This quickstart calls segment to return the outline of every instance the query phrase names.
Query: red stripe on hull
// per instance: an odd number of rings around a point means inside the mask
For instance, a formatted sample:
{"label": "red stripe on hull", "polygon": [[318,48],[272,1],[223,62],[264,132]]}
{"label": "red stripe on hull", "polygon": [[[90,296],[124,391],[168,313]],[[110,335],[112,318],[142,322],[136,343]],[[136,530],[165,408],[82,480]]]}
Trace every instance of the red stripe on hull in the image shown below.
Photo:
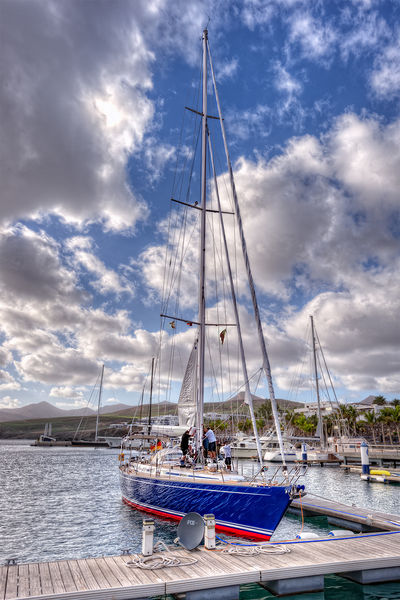
{"label": "red stripe on hull", "polygon": [[[216,527],[216,531],[223,532],[233,535],[248,539],[257,540],[269,541],[271,536],[238,529],[231,527],[220,525],[217,522]],[[122,497],[123,502],[128,505],[136,509],[153,514],[165,518],[180,521],[182,517],[181,516],[168,513],[155,509],[151,509],[134,503]]]}

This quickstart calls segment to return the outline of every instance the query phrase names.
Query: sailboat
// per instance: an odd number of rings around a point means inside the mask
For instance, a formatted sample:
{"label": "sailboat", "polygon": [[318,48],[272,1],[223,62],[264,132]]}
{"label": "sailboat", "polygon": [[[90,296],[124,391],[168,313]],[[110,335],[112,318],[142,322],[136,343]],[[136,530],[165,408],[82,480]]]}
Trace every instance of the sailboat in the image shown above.
{"label": "sailboat", "polygon": [[[104,364],[102,367],[100,374],[100,381],[98,394],[97,411],[96,418],[95,435],[94,440],[88,439],[83,439],[78,437],[83,419],[83,416],[74,435],[74,437],[71,441],[71,446],[92,447],[110,447],[110,443],[105,439],[98,436],[100,414],[102,393],[104,370]],[[120,444],[118,442],[118,447]]]}
{"label": "sailboat", "polygon": [[[325,365],[325,369],[330,382],[335,399],[335,404],[340,411],[340,409],[329,371],[325,362],[325,358],[323,354],[316,330],[313,316],[310,314],[310,321],[312,348],[312,358],[314,381],[317,405],[317,426],[315,436],[319,441],[318,447],[312,447],[307,450],[307,456],[308,460],[313,461],[335,462],[339,460],[336,449],[331,447],[326,435],[322,414],[322,407],[320,387],[320,375],[318,367],[319,363],[317,349],[317,344],[321,354]],[[297,453],[297,458],[301,460],[303,451]]]}
{"label": "sailboat", "polygon": [[[198,316],[196,321],[162,313],[161,318],[172,319],[170,325],[174,330],[178,321],[190,326],[196,325],[196,335],[184,377],[179,401],[180,421],[191,435],[192,456],[184,461],[176,460],[180,455],[179,445],[162,449],[149,459],[121,461],[119,469],[121,490],[123,502],[134,508],[163,517],[179,520],[188,512],[211,513],[215,515],[217,531],[252,539],[269,540],[292,500],[304,486],[296,485],[302,471],[297,467],[288,470],[284,460],[283,442],[279,429],[277,435],[284,464],[270,472],[263,464],[262,450],[257,431],[246,361],[237,297],[229,258],[228,245],[220,199],[208,124],[210,118],[218,119],[221,130],[234,205],[234,214],[239,229],[240,243],[253,305],[253,309],[260,346],[263,369],[266,375],[274,418],[278,423],[278,416],[269,361],[266,349],[242,224],[227,143],[208,39],[208,31],[204,29],[202,40],[202,106],[200,111],[189,109],[201,117],[201,198],[192,205],[185,202],[179,202],[200,212],[200,251],[198,283]],[[209,323],[206,319],[206,233],[207,219],[213,216],[219,220],[221,246],[224,250],[229,291],[240,360],[245,399],[248,406],[255,435],[259,469],[255,476],[247,477],[233,471],[221,470],[216,462],[206,462],[202,453],[206,360],[206,327],[223,327],[225,332],[232,324],[219,319],[217,323]],[[218,210],[208,209],[207,166],[210,162],[213,174],[212,180],[218,205]],[[218,116],[210,117],[207,112],[208,90],[207,79],[210,70]]]}

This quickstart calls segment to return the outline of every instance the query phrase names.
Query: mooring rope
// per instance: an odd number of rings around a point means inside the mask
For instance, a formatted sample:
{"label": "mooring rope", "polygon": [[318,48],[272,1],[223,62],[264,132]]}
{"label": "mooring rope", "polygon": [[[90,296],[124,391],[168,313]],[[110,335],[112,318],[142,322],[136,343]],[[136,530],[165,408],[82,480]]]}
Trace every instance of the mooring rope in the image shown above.
{"label": "mooring rope", "polygon": [[[262,544],[251,546],[241,546],[237,544],[234,545],[227,542],[224,543],[229,544],[220,550],[224,553],[234,554],[242,556],[247,555],[275,554],[284,554],[292,551],[284,545],[276,545]],[[218,551],[220,546],[217,546]]]}
{"label": "mooring rope", "polygon": [[136,555],[133,556],[131,561],[125,561],[125,565],[129,567],[138,568],[148,570],[155,570],[170,567],[180,567],[194,564],[198,562],[196,558],[188,557],[172,554],[170,548],[161,540],[154,545],[153,550],[155,551],[159,548],[163,549],[167,553],[159,553],[148,556]]}
{"label": "mooring rope", "polygon": [[173,555],[171,552],[170,555],[162,554],[157,554],[145,557],[138,555],[134,556],[131,561],[125,562],[126,566],[136,568],[150,570],[154,570],[164,568],[191,565],[197,562],[197,559],[189,557],[185,558],[181,556]]}

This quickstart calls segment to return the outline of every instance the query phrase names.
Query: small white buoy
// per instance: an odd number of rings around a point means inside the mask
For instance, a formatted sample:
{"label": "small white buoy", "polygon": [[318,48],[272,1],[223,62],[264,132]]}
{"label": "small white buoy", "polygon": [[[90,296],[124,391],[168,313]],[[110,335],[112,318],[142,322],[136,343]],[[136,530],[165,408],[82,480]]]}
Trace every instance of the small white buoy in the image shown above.
{"label": "small white buoy", "polygon": [[343,537],[351,535],[354,535],[354,532],[349,530],[341,529],[336,529],[338,530],[333,530],[328,533],[328,536],[333,537]]}
{"label": "small white buoy", "polygon": [[296,535],[296,539],[303,540],[319,539],[319,535],[313,532],[303,532],[301,533]]}

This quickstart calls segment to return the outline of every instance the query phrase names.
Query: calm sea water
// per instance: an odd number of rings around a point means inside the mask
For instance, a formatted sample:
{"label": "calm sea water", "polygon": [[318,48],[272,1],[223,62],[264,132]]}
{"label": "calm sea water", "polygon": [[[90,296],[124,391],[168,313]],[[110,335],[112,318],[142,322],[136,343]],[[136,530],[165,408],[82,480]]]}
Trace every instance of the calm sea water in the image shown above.
{"label": "calm sea water", "polygon": [[[0,565],[10,558],[15,558],[19,563],[120,554],[127,550],[134,552],[140,551],[143,513],[135,511],[124,505],[121,500],[118,478],[118,451],[101,449],[59,448],[35,448],[26,443],[3,443],[0,448]],[[310,468],[301,481],[309,492],[359,506],[374,508],[396,514],[400,513],[400,486],[362,482],[357,474],[348,474],[339,468]],[[361,586],[330,575],[326,580],[325,590],[322,594],[302,594],[298,600],[362,600],[400,600],[400,583],[368,586]],[[301,520],[293,516],[286,516],[274,534],[274,540],[292,539],[301,528]],[[176,536],[176,523],[156,519],[155,539],[161,539],[170,544]],[[272,598],[270,594],[256,586],[242,586],[241,600]],[[322,517],[305,523],[304,530],[325,534],[332,528]],[[252,470],[252,463],[246,463],[245,468]]]}

